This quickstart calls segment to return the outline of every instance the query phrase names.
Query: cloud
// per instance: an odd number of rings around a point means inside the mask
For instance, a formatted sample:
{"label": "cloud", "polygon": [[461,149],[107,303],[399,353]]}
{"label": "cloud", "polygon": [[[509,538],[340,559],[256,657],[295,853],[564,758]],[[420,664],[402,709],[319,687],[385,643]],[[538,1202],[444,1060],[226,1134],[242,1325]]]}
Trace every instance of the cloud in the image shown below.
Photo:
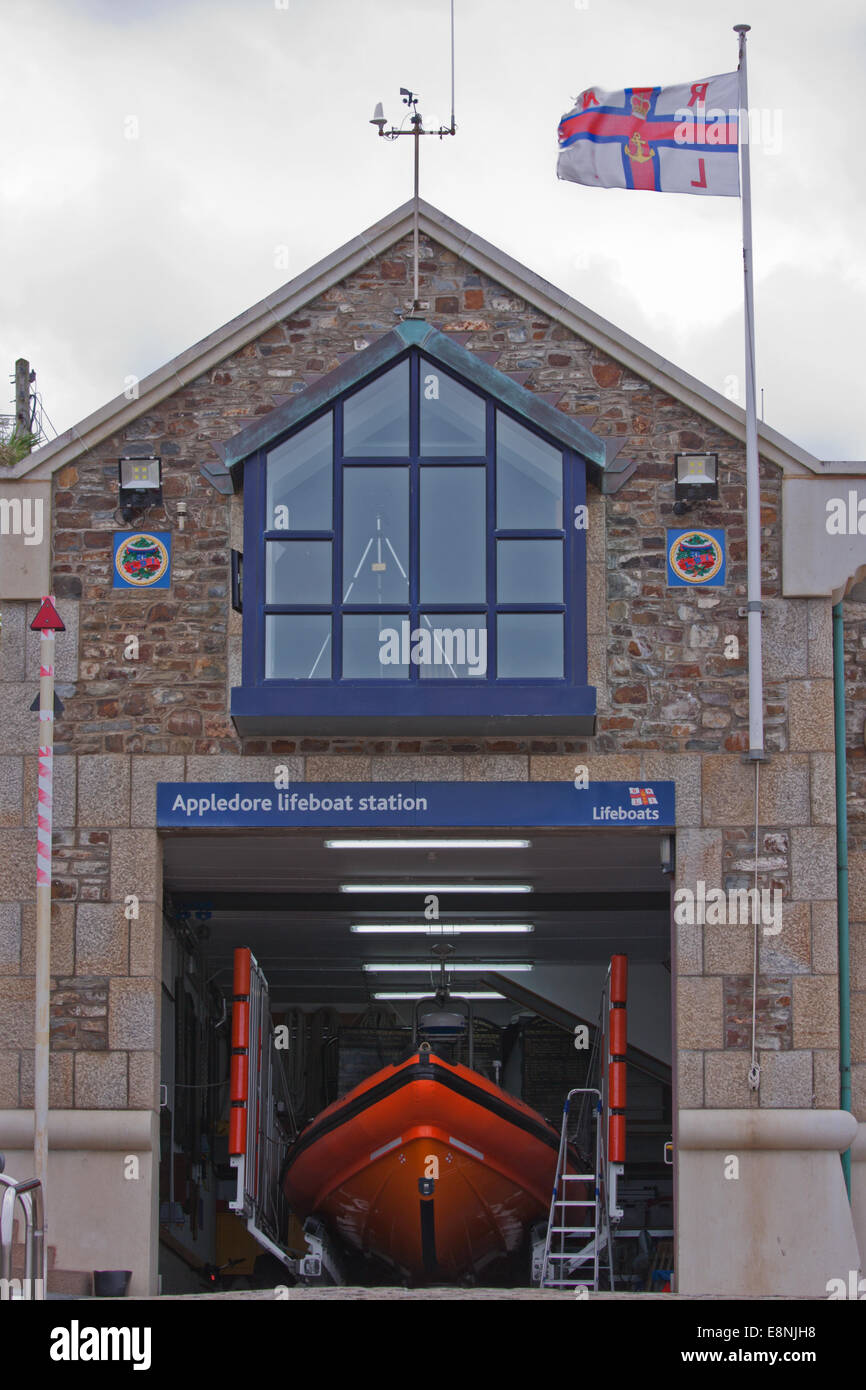
{"label": "cloud", "polygon": [[[368,122],[378,99],[392,121],[406,118],[397,88],[414,83],[428,124],[450,117],[449,0],[395,6],[387,0],[155,1],[136,6],[104,0],[46,1],[38,7],[18,5],[7,23],[18,58],[4,71],[4,179],[0,194],[6,267],[0,360],[30,357],[52,422],[61,431],[122,390],[126,375],[144,375],[357,234],[411,195],[411,141],[381,141]],[[536,0],[532,7],[457,0],[457,138],[422,142],[422,196],[636,337],[717,388],[742,359],[738,201],[590,190],[555,180],[556,123],[583,86],[689,79],[735,67],[736,44],[717,6],[694,12],[665,0],[648,9],[636,0]],[[863,58],[863,29],[854,0],[839,0],[816,32],[804,5],[768,0],[750,41],[753,102],[781,115],[781,149],[753,150],[759,377],[767,389],[768,419],[817,452],[856,456],[864,442],[852,401],[854,328],[866,278],[859,270],[864,193],[851,172],[849,141]],[[288,271],[275,264],[275,247],[289,247]],[[819,122],[815,113],[828,90],[834,98]]]}

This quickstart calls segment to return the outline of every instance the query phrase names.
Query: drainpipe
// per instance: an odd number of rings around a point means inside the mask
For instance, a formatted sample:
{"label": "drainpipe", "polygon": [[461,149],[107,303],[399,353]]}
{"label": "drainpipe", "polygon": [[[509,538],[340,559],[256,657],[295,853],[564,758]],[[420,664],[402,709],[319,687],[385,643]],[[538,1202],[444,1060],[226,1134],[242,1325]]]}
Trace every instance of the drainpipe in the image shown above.
{"label": "drainpipe", "polygon": [[[840,1103],[842,1109],[851,1110],[850,972],[849,955],[849,889],[845,707],[844,635],[842,602],[833,606],[833,641],[837,866],[838,964],[840,1053]],[[841,1157],[849,1201],[851,1193],[851,1156],[849,1148]]]}

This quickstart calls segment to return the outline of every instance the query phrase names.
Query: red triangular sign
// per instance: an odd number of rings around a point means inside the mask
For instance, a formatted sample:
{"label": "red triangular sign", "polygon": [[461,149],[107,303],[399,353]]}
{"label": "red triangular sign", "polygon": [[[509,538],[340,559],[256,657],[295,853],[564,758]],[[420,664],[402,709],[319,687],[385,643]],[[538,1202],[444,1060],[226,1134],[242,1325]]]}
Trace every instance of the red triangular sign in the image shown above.
{"label": "red triangular sign", "polygon": [[39,611],[30,625],[32,630],[37,631],[49,630],[60,631],[66,631],[65,627],[50,598],[44,597]]}

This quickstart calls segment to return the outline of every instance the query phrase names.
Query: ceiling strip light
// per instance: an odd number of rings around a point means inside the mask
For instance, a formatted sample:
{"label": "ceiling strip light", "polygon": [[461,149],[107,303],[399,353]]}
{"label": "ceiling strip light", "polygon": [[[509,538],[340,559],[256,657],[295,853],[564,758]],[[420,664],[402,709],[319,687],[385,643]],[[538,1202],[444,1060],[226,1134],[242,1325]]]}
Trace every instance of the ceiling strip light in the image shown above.
{"label": "ceiling strip light", "polygon": [[505,839],[501,840],[479,839],[347,839],[343,840],[327,840],[323,843],[327,849],[384,849],[393,850],[406,849],[417,850],[440,849],[522,849],[531,847],[531,841],[523,839]]}
{"label": "ceiling strip light", "polygon": [[535,928],[530,924],[445,924],[430,923],[384,924],[351,924],[350,932],[360,934],[404,934],[438,936],[447,936],[461,934],[525,934],[533,932]]}
{"label": "ceiling strip light", "polygon": [[[421,1000],[435,998],[429,992],[411,991],[379,991],[374,993],[373,998],[381,1000]],[[504,999],[505,996],[494,991],[465,991],[455,995],[455,999],[488,1000]]]}
{"label": "ceiling strip light", "polygon": [[[458,972],[479,974],[491,972],[527,972],[533,970],[533,964],[524,962],[520,963],[457,962],[445,961],[445,967],[448,972]],[[439,969],[440,964],[437,960],[429,962],[383,963],[364,963],[362,968],[366,972],[423,972]]]}
{"label": "ceiling strip light", "polygon": [[483,884],[472,883],[348,883],[339,885],[340,892],[374,893],[434,893],[438,894],[453,893],[528,893],[534,891],[532,885],[513,883]]}

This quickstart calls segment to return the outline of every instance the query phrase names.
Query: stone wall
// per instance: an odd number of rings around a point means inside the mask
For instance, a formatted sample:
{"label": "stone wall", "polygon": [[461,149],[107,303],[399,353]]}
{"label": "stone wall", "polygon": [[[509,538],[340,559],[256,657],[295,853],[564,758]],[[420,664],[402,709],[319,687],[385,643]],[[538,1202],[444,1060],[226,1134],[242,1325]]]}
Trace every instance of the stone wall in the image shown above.
{"label": "stone wall", "polygon": [[866,740],[866,588],[861,581],[844,601],[846,716],[846,758],[848,783],[850,963],[852,984],[851,1008],[853,1108],[860,1119],[866,1118]]}
{"label": "stone wall", "polygon": [[[622,435],[638,469],[618,494],[592,502],[588,557],[590,679],[600,690],[596,738],[313,738],[239,740],[228,717],[228,692],[237,671],[241,620],[229,608],[229,548],[238,502],[218,495],[198,474],[217,442],[273,407],[273,396],[298,391],[391,328],[410,293],[410,240],[406,240],[56,475],[54,587],[68,631],[57,639],[58,692],[66,705],[56,730],[55,904],[52,1086],[57,1105],[92,1109],[153,1106],[158,1062],[160,850],[155,828],[156,781],[271,780],[274,754],[290,764],[292,780],[572,779],[576,751],[594,778],[677,780],[677,885],[740,886],[751,869],[754,769],[740,762],[747,736],[746,626],[738,611],[746,593],[745,478],[742,446],[443,249],[424,245],[420,294],[431,302],[429,320],[540,392],[557,392],[563,412],[585,418],[599,434]],[[828,603],[780,598],[780,475],[768,464],[762,468],[767,744],[774,758],[760,773],[759,886],[778,887],[786,900],[783,932],[761,940],[758,1039],[764,1078],[759,1096],[748,1090],[751,928],[682,927],[675,946],[680,1107],[832,1107],[838,1104],[831,627]],[[0,820],[6,845],[0,874],[0,1107],[31,1103],[36,724],[27,708],[36,689],[36,639],[27,631],[32,605],[4,605],[0,660],[0,710],[5,744],[0,765]],[[148,513],[149,527],[173,530],[173,584],[167,592],[136,593],[111,587],[117,457],[136,448],[162,456],[166,510]],[[673,524],[673,454],[679,449],[718,451],[721,495],[695,518],[728,531],[728,583],[721,593],[667,589],[664,526]],[[123,917],[124,899],[133,892],[141,899],[138,920]],[[124,660],[125,639],[139,637],[138,661]],[[187,527],[177,530],[175,507],[188,502]],[[738,657],[723,654],[728,635],[740,638]]]}
{"label": "stone wall", "polygon": [[[58,1109],[147,1109],[155,1107],[158,1060],[158,1018],[161,947],[161,853],[154,830],[137,829],[132,809],[130,757],[121,754],[91,755],[60,751],[55,758],[52,908],[50,1105]],[[36,754],[38,720],[28,707],[38,689],[39,638],[28,629],[37,604],[4,604],[0,652],[0,699],[4,715],[3,755],[0,759],[0,971],[0,1109],[33,1105],[33,1007],[35,970]],[[80,688],[78,600],[66,598],[57,600],[67,631],[56,638],[56,690],[63,700]],[[138,917],[128,920],[123,912],[127,893],[139,897]]]}
{"label": "stone wall", "polygon": [[[240,620],[228,607],[231,506],[198,474],[201,464],[215,460],[211,442],[227,439],[248,420],[273,408],[274,396],[300,391],[392,327],[410,292],[410,239],[264,335],[55,476],[55,592],[80,601],[80,677],[57,727],[58,752],[192,754],[240,751],[240,743],[227,716],[230,638],[239,644]],[[445,251],[428,245],[422,248],[421,294],[430,301],[429,321],[477,351],[498,354],[494,365],[539,392],[555,392],[564,413],[584,418],[601,435],[625,435],[624,453],[640,465],[626,486],[607,502],[607,536],[591,536],[590,632],[605,639],[609,696],[601,710],[594,750],[657,749],[740,752],[746,745],[745,622],[737,616],[746,585],[745,484],[741,445]],[[665,525],[673,524],[673,454],[678,450],[714,450],[720,454],[720,499],[701,509],[700,523],[728,530],[728,586],[718,594],[666,589]],[[173,530],[173,583],[167,594],[112,589],[112,535],[117,526],[116,458],[138,447],[162,456],[166,510],[147,513],[150,527]],[[441,752],[482,750],[492,743],[476,739],[308,739],[247,742],[245,751]],[[765,465],[762,482],[765,596],[780,594],[780,478],[777,468]],[[784,686],[773,670],[768,696],[768,746],[781,751],[793,745]],[[556,752],[591,746],[572,739],[493,740],[494,751]],[[785,619],[784,644],[805,621],[805,604]],[[738,635],[742,653],[733,661],[722,654],[726,634]],[[126,634],[140,638],[139,661],[122,658]],[[175,505],[182,499],[189,505],[185,531],[175,529]],[[826,692],[808,691],[803,699],[825,698]]]}

